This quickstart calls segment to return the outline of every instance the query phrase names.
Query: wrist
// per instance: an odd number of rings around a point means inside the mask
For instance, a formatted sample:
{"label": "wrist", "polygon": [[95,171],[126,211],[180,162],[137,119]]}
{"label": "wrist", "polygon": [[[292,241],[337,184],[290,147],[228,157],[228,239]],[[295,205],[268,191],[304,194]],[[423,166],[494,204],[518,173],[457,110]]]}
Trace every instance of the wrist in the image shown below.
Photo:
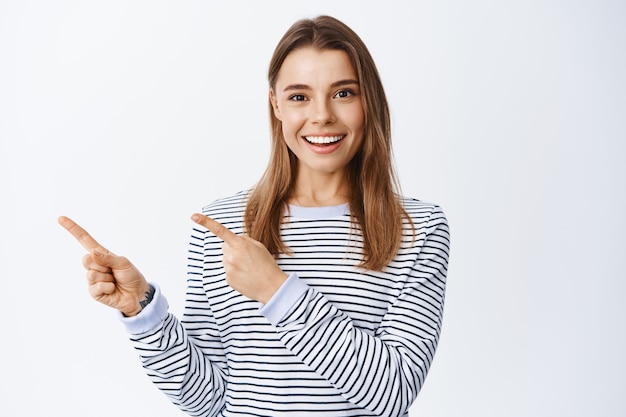
{"label": "wrist", "polygon": [[260,296],[258,300],[263,304],[267,304],[269,301],[276,293],[288,278],[287,274],[280,269],[269,282],[267,286],[265,287],[265,291]]}
{"label": "wrist", "polygon": [[137,303],[127,310],[120,310],[124,317],[132,317],[137,315],[153,300],[156,290],[152,285],[147,284],[147,286],[144,290],[142,296],[138,297]]}

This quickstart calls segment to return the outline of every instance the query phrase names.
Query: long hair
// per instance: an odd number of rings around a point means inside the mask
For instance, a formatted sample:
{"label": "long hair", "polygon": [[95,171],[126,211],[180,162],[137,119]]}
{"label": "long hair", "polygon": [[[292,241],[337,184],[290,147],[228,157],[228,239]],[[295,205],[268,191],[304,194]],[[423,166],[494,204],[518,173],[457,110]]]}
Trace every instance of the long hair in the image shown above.
{"label": "long hair", "polygon": [[[277,45],[269,65],[268,78],[270,88],[275,89],[278,73],[286,57],[293,51],[302,47],[311,46],[323,50],[341,50],[347,53],[356,72],[361,90],[361,99],[364,112],[364,144],[349,164],[347,177],[350,193],[350,208],[353,224],[359,227],[363,242],[363,258],[360,266],[372,270],[382,270],[395,256],[402,242],[403,217],[413,226],[399,199],[399,188],[392,161],[390,113],[386,97],[378,71],[368,49],[358,35],[342,22],[329,16],[320,16],[313,19],[299,20],[287,31]],[[297,159],[287,146],[283,135],[281,121],[276,118],[270,101],[269,108],[271,128],[271,153],[267,169],[252,191],[248,201],[244,217],[245,227],[249,236],[261,242],[274,255],[290,252],[282,240],[280,232],[285,211],[294,186],[297,172]]]}

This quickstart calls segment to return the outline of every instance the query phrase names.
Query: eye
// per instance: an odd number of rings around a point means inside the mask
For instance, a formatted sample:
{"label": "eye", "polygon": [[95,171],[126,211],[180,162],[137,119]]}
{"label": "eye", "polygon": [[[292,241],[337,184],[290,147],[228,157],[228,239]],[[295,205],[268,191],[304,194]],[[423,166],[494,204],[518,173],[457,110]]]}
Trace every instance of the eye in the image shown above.
{"label": "eye", "polygon": [[295,94],[291,96],[290,95],[289,100],[298,102],[301,101],[305,101],[306,99],[306,97],[304,95],[300,94]]}
{"label": "eye", "polygon": [[345,89],[338,91],[335,95],[335,97],[340,98],[348,98],[356,95],[356,94],[353,90],[349,89]]}

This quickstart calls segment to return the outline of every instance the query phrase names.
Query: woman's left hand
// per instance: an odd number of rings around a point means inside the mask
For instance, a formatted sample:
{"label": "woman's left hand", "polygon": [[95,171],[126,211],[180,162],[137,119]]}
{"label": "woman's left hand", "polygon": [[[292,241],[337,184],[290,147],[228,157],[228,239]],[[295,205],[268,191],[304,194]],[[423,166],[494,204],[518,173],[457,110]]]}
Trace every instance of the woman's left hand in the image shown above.
{"label": "woman's left hand", "polygon": [[192,216],[193,221],[209,230],[224,241],[223,248],[223,263],[226,274],[226,280],[229,286],[242,294],[263,304],[267,303],[287,278],[287,274],[280,269],[275,260],[263,244],[245,235],[236,235],[223,225],[211,218],[197,213]]}

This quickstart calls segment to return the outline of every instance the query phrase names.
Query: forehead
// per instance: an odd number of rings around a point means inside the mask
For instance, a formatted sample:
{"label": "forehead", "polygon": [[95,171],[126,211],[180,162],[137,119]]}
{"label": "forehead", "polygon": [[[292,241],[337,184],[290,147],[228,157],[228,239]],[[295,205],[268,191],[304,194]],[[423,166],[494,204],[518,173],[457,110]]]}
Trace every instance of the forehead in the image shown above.
{"label": "forehead", "polygon": [[349,56],[344,50],[324,50],[313,47],[303,47],[292,51],[285,59],[279,71],[277,79],[277,85],[286,84],[299,83],[313,86],[318,85],[331,84],[339,80],[352,79],[357,80],[357,75]]}

